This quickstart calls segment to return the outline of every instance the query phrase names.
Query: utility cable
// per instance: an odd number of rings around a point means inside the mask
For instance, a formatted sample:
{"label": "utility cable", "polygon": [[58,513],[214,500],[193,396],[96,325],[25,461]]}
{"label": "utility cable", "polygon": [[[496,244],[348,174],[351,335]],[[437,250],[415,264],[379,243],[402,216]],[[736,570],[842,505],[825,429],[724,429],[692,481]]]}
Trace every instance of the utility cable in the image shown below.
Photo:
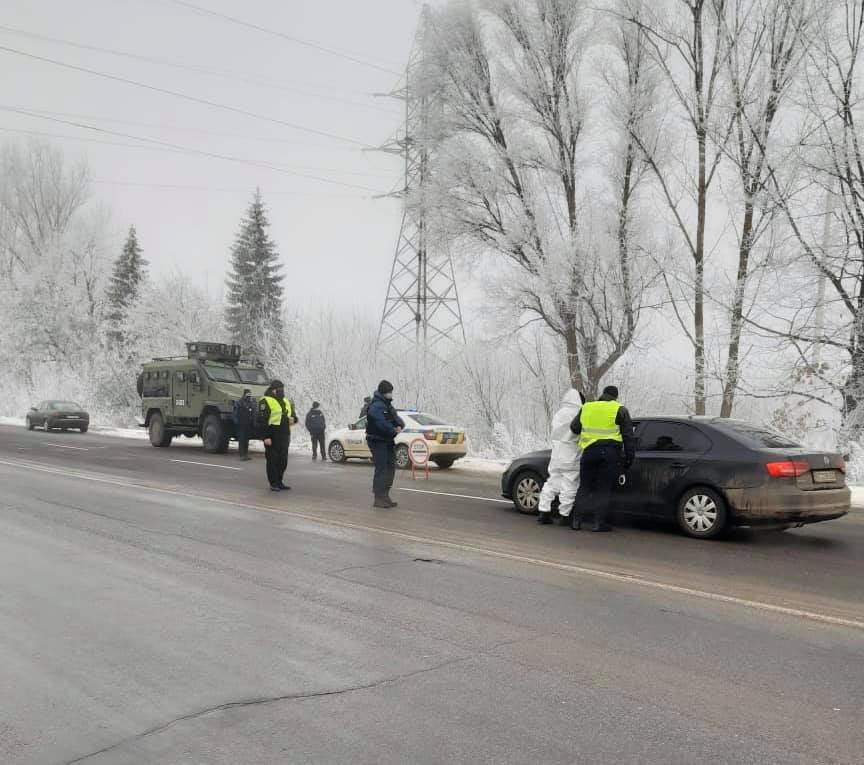
{"label": "utility cable", "polygon": [[199,6],[185,0],[167,0],[167,1],[198,13],[227,21],[243,27],[277,37],[296,44],[346,60],[353,63],[375,69],[381,72],[397,76],[401,75],[402,73],[338,50],[331,48],[275,30],[269,29],[233,16]]}
{"label": "utility cable", "polygon": [[262,161],[247,159],[219,153],[212,152],[153,139],[110,130],[89,124],[54,118],[28,111],[0,105],[0,110],[49,121],[112,136],[139,141],[185,153],[219,159],[284,173],[291,175],[334,185],[375,193],[375,189],[357,184],[348,183],[292,170]]}
{"label": "utility cable", "polygon": [[32,39],[82,50],[100,53],[201,74],[228,79],[281,91],[344,104],[359,108],[368,109],[392,114],[393,110],[383,108],[372,103],[365,104],[335,95],[330,95],[295,87],[274,81],[263,80],[244,73],[223,70],[192,64],[184,64],[159,58],[52,37],[0,24],[0,32],[21,36]]}
{"label": "utility cable", "polygon": [[144,83],[96,70],[41,56],[5,46],[0,45],[1,51],[100,77],[106,79],[131,85],[155,92],[234,113],[297,130],[343,142],[349,143],[366,148],[375,148],[362,141],[272,117],[251,112],[235,107]]}

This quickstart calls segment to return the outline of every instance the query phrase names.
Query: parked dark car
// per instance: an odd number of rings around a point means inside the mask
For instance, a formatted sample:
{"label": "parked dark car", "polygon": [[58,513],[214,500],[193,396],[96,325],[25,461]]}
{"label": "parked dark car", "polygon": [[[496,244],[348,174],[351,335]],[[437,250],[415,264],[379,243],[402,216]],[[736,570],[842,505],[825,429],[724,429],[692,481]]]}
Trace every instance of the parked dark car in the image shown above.
{"label": "parked dark car", "polygon": [[66,430],[77,429],[86,434],[89,427],[89,415],[78,403],[62,400],[49,400],[41,402],[30,410],[26,416],[26,423],[29,431],[37,427],[43,427],[46,431],[54,429]]}
{"label": "parked dark car", "polygon": [[[771,430],[734,420],[705,417],[670,417],[635,420],[637,442],[636,459],[616,493],[614,507],[616,512],[674,520],[685,534],[699,538],[714,538],[729,526],[786,528],[839,518],[850,511],[850,491],[845,482],[845,462],[841,454],[808,450]],[[537,509],[540,491],[548,475],[549,451],[538,451],[515,459],[502,477],[502,492],[521,512],[532,513]]]}

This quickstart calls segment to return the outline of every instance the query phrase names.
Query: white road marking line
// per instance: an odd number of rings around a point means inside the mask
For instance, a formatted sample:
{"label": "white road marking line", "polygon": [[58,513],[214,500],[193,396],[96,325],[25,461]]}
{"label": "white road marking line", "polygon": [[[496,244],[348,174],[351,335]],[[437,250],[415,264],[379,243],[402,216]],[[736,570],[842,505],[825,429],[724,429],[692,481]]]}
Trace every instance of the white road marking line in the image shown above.
{"label": "white road marking line", "polygon": [[190,464],[208,467],[240,471],[242,470],[242,468],[209,463],[205,463],[201,462],[185,460],[175,459],[169,459],[170,462],[179,463]]}
{"label": "white road marking line", "polygon": [[89,451],[91,449],[84,447],[80,447],[60,444],[47,442],[40,442],[44,445],[55,446],[53,447],[59,448],[77,450]]}
{"label": "white road marking line", "polygon": [[369,525],[324,518],[319,514],[304,513],[275,507],[245,503],[239,501],[163,488],[68,470],[54,468],[36,463],[26,463],[0,459],[0,465],[4,465],[128,488],[142,489],[199,501],[204,500],[229,506],[260,511],[296,518],[320,525],[377,533],[421,544],[436,546],[578,574],[747,608],[831,625],[864,630],[864,621],[785,606],[671,584],[634,575],[625,574],[552,561],[502,551],[411,534]]}
{"label": "white road marking line", "polygon": [[398,491],[402,491],[440,496],[460,498],[496,503],[513,504],[510,500],[483,497],[452,493],[440,492],[428,490],[417,489],[400,487],[396,487]]}

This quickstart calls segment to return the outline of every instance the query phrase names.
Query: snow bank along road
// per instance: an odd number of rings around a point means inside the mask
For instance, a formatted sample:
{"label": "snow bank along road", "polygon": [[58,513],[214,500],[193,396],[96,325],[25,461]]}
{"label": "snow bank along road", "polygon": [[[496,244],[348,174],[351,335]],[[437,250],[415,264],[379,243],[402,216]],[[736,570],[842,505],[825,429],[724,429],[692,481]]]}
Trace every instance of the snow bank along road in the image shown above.
{"label": "snow bank along road", "polygon": [[130,439],[33,432],[0,425],[0,739],[0,762],[6,763],[587,762],[859,763],[864,746],[861,706],[864,695],[864,524],[860,510],[838,521],[779,534],[738,533],[729,540],[702,544],[662,528],[629,526],[605,536],[540,526],[499,501],[495,476],[455,470],[418,483],[400,473],[395,512],[370,509],[368,464],[332,465],[292,453],[287,474],[294,491],[275,495],[267,491],[261,455],[248,464],[178,444],[162,451]]}

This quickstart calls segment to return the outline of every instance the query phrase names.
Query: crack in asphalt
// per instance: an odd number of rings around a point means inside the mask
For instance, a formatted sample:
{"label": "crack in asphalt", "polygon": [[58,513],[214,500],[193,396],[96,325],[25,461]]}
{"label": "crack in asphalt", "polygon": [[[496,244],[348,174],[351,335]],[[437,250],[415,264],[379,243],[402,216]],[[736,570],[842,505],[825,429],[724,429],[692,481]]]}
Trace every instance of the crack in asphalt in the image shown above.
{"label": "crack in asphalt", "polygon": [[288,701],[298,701],[342,695],[381,687],[472,660],[508,643],[493,646],[486,651],[459,658],[451,659],[433,666],[359,685],[338,689],[246,699],[223,703],[193,712],[188,713],[102,748],[68,761],[63,765],[76,765],[92,758],[165,731],[178,724],[216,713],[241,708],[273,704]]}

